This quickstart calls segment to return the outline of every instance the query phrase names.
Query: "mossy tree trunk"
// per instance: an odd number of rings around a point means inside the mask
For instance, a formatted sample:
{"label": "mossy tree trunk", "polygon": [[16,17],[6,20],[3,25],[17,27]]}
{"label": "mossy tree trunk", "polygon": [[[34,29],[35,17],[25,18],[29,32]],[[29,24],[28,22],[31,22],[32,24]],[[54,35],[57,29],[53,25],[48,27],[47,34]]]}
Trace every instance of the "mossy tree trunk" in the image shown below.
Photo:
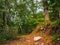
{"label": "mossy tree trunk", "polygon": [[5,0],[4,4],[3,15],[3,30],[6,31],[8,29],[7,22],[8,10],[8,0]]}
{"label": "mossy tree trunk", "polygon": [[45,22],[45,24],[50,23],[49,13],[48,8],[48,4],[47,0],[43,0],[43,4],[44,10]]}
{"label": "mossy tree trunk", "polygon": [[48,8],[48,4],[47,0],[43,0],[43,4],[44,10],[44,14],[45,18],[44,16],[45,20],[44,23],[45,27],[46,27],[48,28],[44,30],[48,30],[46,32],[46,34],[49,34],[51,30],[51,26],[50,25],[51,21],[50,21]]}

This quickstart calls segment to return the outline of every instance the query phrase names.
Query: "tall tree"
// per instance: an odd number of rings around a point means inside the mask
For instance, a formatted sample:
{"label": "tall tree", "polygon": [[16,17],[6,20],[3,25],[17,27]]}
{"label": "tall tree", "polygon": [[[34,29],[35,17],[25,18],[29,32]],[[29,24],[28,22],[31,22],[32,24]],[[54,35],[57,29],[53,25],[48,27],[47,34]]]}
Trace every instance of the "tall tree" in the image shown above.
{"label": "tall tree", "polygon": [[51,30],[50,21],[49,14],[48,5],[48,1],[47,0],[43,0],[43,4],[44,10],[45,19],[45,23],[44,24],[47,29],[44,30],[47,30],[46,34],[49,35]]}
{"label": "tall tree", "polygon": [[45,24],[50,23],[49,13],[48,8],[48,4],[47,0],[43,0],[43,4],[44,10],[45,20]]}
{"label": "tall tree", "polygon": [[7,18],[8,6],[8,0],[5,0],[4,3],[3,15],[3,30],[6,30],[7,26],[6,28],[7,24]]}

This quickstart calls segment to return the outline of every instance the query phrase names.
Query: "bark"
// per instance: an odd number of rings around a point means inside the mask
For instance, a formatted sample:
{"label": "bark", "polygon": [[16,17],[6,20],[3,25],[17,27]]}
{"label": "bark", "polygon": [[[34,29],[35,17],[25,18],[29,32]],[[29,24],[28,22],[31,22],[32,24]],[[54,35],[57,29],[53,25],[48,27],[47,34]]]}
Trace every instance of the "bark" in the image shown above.
{"label": "bark", "polygon": [[50,23],[49,14],[48,8],[48,4],[47,0],[43,0],[43,4],[44,10],[45,20],[45,24]]}
{"label": "bark", "polygon": [[6,30],[7,26],[6,28],[7,24],[7,9],[8,11],[7,5],[7,3],[8,5],[7,0],[5,0],[5,4],[3,12],[3,30]]}
{"label": "bark", "polygon": [[45,21],[45,25],[44,23],[45,27],[47,27],[47,29],[46,29],[47,31],[45,31],[48,36],[51,30],[50,21],[48,8],[48,4],[47,0],[43,0],[43,5],[44,9]]}

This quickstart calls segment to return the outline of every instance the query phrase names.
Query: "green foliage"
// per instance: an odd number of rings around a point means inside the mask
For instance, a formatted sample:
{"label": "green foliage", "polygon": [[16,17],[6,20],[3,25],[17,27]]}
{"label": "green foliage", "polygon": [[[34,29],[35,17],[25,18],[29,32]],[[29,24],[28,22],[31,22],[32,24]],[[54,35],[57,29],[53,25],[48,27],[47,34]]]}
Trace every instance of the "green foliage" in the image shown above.
{"label": "green foliage", "polygon": [[56,26],[60,24],[60,19],[57,20],[52,22],[51,25],[52,27]]}
{"label": "green foliage", "polygon": [[4,41],[5,39],[5,38],[2,32],[0,32],[0,41]]}
{"label": "green foliage", "polygon": [[58,19],[57,22],[57,24],[60,24],[60,19]]}
{"label": "green foliage", "polygon": [[6,24],[9,24],[7,25],[11,27],[16,25],[14,22],[10,21]]}
{"label": "green foliage", "polygon": [[53,42],[57,41],[57,40],[59,36],[58,34],[55,34],[52,39]]}
{"label": "green foliage", "polygon": [[17,27],[13,26],[15,27],[10,27],[9,30],[5,31],[5,35],[6,39],[16,39],[17,38],[17,34],[18,32]]}

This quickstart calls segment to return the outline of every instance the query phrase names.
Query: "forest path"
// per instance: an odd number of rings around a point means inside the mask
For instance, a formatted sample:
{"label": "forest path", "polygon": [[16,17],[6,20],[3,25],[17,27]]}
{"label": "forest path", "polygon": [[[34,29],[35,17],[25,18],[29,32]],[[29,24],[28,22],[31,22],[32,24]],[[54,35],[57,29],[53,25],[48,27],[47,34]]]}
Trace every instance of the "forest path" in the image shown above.
{"label": "forest path", "polygon": [[[43,40],[43,36],[40,40],[34,41],[34,38],[32,37],[27,37],[26,39],[16,40],[10,41],[7,43],[3,45],[51,45],[49,44],[50,40],[45,40],[45,37]],[[28,36],[29,36],[29,35],[28,34]]]}
{"label": "forest path", "polygon": [[[49,36],[45,34],[40,32],[38,34],[37,31],[38,31],[40,27],[36,27],[34,30],[33,32],[32,30],[32,33],[28,35],[26,35],[24,39],[22,39],[10,41],[7,43],[3,45],[52,45],[51,42],[50,36]],[[34,41],[34,37],[38,37],[37,36],[43,37],[42,38],[36,41]]]}

